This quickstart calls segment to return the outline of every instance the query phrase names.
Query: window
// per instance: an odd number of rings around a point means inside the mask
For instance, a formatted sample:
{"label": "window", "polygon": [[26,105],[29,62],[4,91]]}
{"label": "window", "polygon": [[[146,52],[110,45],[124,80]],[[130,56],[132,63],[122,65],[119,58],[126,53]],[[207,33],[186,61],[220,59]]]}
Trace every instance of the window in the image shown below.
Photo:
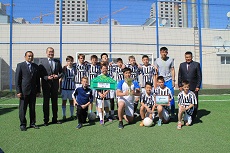
{"label": "window", "polygon": [[230,57],[228,56],[221,56],[221,64],[230,64]]}

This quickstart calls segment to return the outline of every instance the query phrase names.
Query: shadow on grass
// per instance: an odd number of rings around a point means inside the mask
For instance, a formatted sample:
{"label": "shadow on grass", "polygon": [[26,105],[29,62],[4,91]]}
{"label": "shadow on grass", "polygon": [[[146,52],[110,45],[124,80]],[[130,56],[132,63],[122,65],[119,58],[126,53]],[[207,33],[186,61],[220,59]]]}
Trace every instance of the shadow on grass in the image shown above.
{"label": "shadow on grass", "polygon": [[203,123],[203,120],[202,122],[201,118],[210,114],[212,112],[204,109],[200,109],[199,111],[198,109],[197,116],[194,120],[193,124]]}
{"label": "shadow on grass", "polygon": [[17,109],[19,108],[15,106],[13,107],[4,108],[0,107],[0,115],[1,115],[14,111],[16,109]]}

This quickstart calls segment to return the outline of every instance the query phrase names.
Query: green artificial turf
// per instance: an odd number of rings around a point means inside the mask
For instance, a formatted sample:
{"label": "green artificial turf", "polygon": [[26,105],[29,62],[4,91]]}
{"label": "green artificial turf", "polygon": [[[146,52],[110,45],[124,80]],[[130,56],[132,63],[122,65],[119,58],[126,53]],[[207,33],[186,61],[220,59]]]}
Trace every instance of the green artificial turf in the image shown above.
{"label": "green artificial turf", "polygon": [[[140,122],[138,117],[135,124],[127,125],[126,124],[123,130],[118,130],[118,121],[108,122],[102,127],[97,120],[93,125],[86,124],[79,130],[76,129],[77,124],[76,120],[66,122],[60,125],[50,125],[47,127],[42,126],[43,122],[42,104],[42,100],[40,97],[37,101],[36,111],[37,115],[37,123],[40,127],[40,129],[29,129],[23,133],[19,128],[18,107],[18,99],[8,99],[0,98],[0,148],[6,153],[12,153],[17,152],[24,153],[39,152],[43,153],[66,152],[73,153],[78,152],[91,153],[104,152],[102,153],[130,152],[135,153],[144,152],[192,152],[196,153],[217,152],[228,152],[230,149],[230,124],[229,120],[230,116],[230,95],[217,95],[213,96],[200,96],[198,117],[192,126],[188,127],[183,126],[181,131],[176,129],[177,123],[176,119],[167,124],[163,124],[160,128],[156,125],[149,127],[139,127]],[[61,119],[61,106],[59,105],[59,119]],[[69,115],[69,110],[67,105],[67,115]],[[61,104],[60,98],[58,103]],[[27,119],[29,120],[28,114]]]}

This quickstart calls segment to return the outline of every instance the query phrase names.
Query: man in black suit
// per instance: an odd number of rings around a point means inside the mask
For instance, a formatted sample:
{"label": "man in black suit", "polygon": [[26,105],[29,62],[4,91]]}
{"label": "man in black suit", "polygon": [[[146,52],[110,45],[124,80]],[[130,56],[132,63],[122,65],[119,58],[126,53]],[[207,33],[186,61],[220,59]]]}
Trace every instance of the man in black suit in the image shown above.
{"label": "man in black suit", "polygon": [[178,85],[181,91],[182,91],[182,81],[189,81],[190,88],[189,90],[193,91],[195,93],[197,100],[197,105],[195,105],[195,109],[192,118],[193,116],[193,120],[196,117],[198,108],[198,92],[200,89],[201,84],[202,80],[202,75],[200,65],[201,64],[192,60],[192,52],[188,51],[185,54],[185,62],[181,63],[179,67],[178,78]]}
{"label": "man in black suit", "polygon": [[16,90],[17,92],[17,97],[20,98],[19,108],[19,112],[20,126],[21,131],[27,131],[26,127],[27,121],[25,117],[26,117],[26,113],[28,104],[29,104],[30,122],[30,127],[37,129],[39,129],[39,127],[35,124],[36,120],[35,106],[36,100],[36,96],[38,96],[40,92],[40,81],[39,68],[37,64],[33,63],[32,64],[33,58],[33,52],[28,50],[25,54],[25,61],[21,63],[17,64],[15,79]]}
{"label": "man in black suit", "polygon": [[45,59],[41,59],[39,63],[39,68],[40,68],[42,84],[43,98],[43,104],[44,122],[44,126],[48,126],[49,120],[49,101],[51,97],[52,109],[53,116],[52,121],[53,124],[61,124],[61,122],[57,120],[58,116],[57,117],[58,107],[58,98],[59,84],[59,80],[62,76],[62,67],[59,60],[54,59],[54,50],[52,47],[48,47],[46,50],[47,58]]}

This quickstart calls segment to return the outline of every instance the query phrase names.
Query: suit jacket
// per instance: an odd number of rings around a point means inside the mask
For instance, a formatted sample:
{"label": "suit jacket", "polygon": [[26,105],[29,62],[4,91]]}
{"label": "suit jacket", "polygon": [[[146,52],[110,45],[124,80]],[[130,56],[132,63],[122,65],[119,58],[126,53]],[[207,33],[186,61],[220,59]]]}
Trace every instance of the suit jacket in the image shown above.
{"label": "suit jacket", "polygon": [[196,87],[197,88],[201,88],[200,87],[202,80],[202,75],[200,65],[198,62],[192,61],[190,64],[189,72],[187,69],[187,63],[185,62],[181,63],[179,67],[178,78],[178,86],[181,87],[182,85],[182,81],[186,81],[185,80],[189,81],[190,86],[190,90],[194,91]]}
{"label": "suit jacket", "polygon": [[43,90],[52,86],[54,90],[58,90],[59,86],[59,79],[52,80],[48,80],[48,76],[49,76],[53,74],[59,75],[58,76],[58,78],[61,78],[62,76],[62,67],[59,60],[55,59],[53,59],[54,65],[55,65],[54,70],[52,70],[48,60],[48,58],[44,58],[46,59],[40,59],[39,63],[39,67],[41,74],[42,86]]}
{"label": "suit jacket", "polygon": [[17,93],[22,93],[23,95],[27,95],[40,93],[40,79],[39,68],[37,64],[33,63],[31,63],[31,73],[28,66],[26,62],[24,62],[17,64],[17,65],[15,77],[15,81],[16,89]]}

